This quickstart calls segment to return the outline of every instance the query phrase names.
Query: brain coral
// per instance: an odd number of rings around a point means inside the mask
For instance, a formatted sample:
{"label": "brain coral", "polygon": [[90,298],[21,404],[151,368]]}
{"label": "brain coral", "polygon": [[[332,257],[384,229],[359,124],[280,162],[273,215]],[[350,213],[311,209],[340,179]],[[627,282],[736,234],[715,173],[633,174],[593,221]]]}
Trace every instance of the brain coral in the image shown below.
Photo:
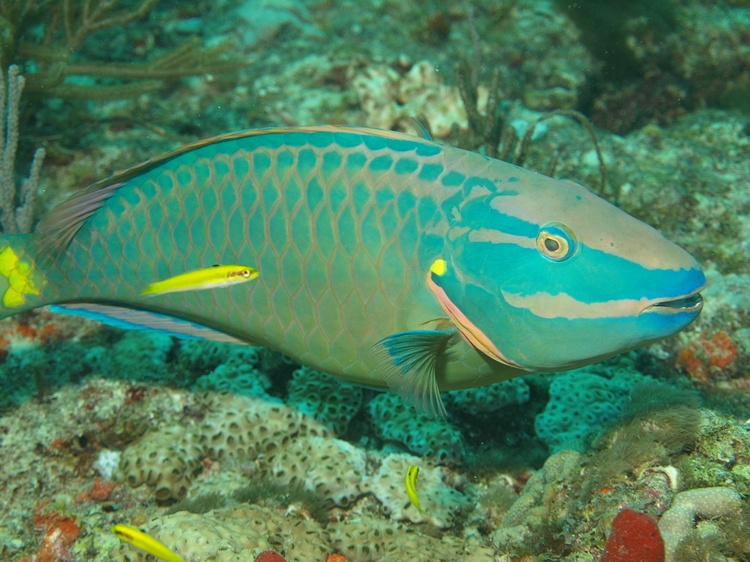
{"label": "brain coral", "polygon": [[195,385],[196,389],[208,391],[225,392],[262,398],[270,398],[267,391],[271,386],[270,378],[252,365],[238,362],[227,362],[216,367],[209,373],[199,378]]}
{"label": "brain coral", "polygon": [[308,367],[302,367],[294,372],[288,384],[288,404],[330,428],[337,435],[343,435],[346,431],[352,418],[360,411],[362,403],[362,388],[352,385]]}
{"label": "brain coral", "polygon": [[527,382],[521,377],[494,384],[465,390],[455,391],[448,393],[448,403],[459,410],[470,414],[494,412],[512,404],[523,404],[528,402],[530,397],[530,390]]}
{"label": "brain coral", "polygon": [[347,442],[338,439],[308,436],[296,439],[275,456],[270,467],[271,475],[281,483],[294,485],[301,484],[304,488],[330,500],[334,504],[341,507],[347,507],[357,499],[364,491],[366,464],[366,456],[363,450],[357,448]]}
{"label": "brain coral", "polygon": [[465,454],[464,442],[460,430],[445,420],[431,418],[424,414],[405,407],[400,397],[384,391],[369,402],[369,411],[372,419],[374,432],[384,440],[400,443],[411,452],[423,456],[430,456],[442,463],[458,464],[463,461]]}
{"label": "brain coral", "polygon": [[184,339],[179,341],[179,346],[177,351],[176,362],[183,368],[196,372],[208,372],[223,364],[243,364],[253,366],[259,366],[261,355],[261,348],[234,344],[230,343],[201,340],[192,340]]}
{"label": "brain coral", "polygon": [[393,521],[379,519],[369,515],[364,515],[328,525],[327,529],[335,551],[343,554],[348,562],[401,562],[405,560],[418,562],[453,561],[492,562],[496,560],[493,549],[476,544],[471,538],[446,536],[441,539],[422,534]]}
{"label": "brain coral", "polygon": [[173,339],[166,334],[155,332],[133,330],[124,332],[122,338],[103,352],[95,353],[87,357],[100,372],[121,374],[125,373],[129,377],[135,379],[151,379],[163,382],[168,373],[165,367],[174,344]]}
{"label": "brain coral", "polygon": [[[292,518],[288,519],[272,510],[254,506],[245,505],[237,507],[217,509],[204,514],[196,514],[183,511],[158,517],[141,526],[144,531],[155,537],[188,561],[241,562],[251,561],[261,552],[272,549],[278,551],[288,560],[324,560],[330,549],[326,534],[316,522]],[[109,558],[114,562],[135,562],[145,559],[140,552],[127,544],[121,544],[113,548]]]}
{"label": "brain coral", "polygon": [[256,457],[261,455],[270,460],[275,453],[287,445],[293,437],[306,435],[317,436],[329,436],[329,430],[314,420],[281,403],[247,397],[227,396],[217,400],[217,406],[205,418],[201,433],[201,443],[204,447],[206,456],[217,461],[232,457],[252,456]]}
{"label": "brain coral", "polygon": [[203,458],[219,461],[229,461],[246,465],[248,458],[267,469],[275,456],[296,439],[307,437],[329,437],[330,431],[316,421],[278,402],[240,396],[213,395],[207,398],[209,411],[202,422],[192,427],[170,425],[148,434],[123,451],[117,476],[132,486],[147,484],[155,489],[156,497],[162,501],[183,498]]}
{"label": "brain coral", "polygon": [[393,521],[380,519],[370,515],[362,515],[362,516],[345,520],[329,525],[327,529],[329,531],[334,549],[344,555],[349,562],[367,562],[378,559],[393,540],[397,533],[401,532],[402,525]]}
{"label": "brain coral", "polygon": [[[384,510],[391,519],[417,522],[427,522],[438,527],[445,528],[451,525],[458,514],[470,508],[472,503],[469,498],[447,483],[448,474],[445,468],[425,465],[422,459],[408,454],[396,453],[384,457],[378,470],[371,480],[370,489],[375,497],[383,504]],[[405,494],[404,476],[410,464],[420,466],[417,488],[423,512],[418,511]]]}
{"label": "brain coral", "polygon": [[611,379],[587,370],[577,370],[556,375],[550,387],[550,398],[545,410],[535,418],[535,432],[554,452],[566,449],[583,450],[594,432],[599,431],[603,425],[614,420],[621,410],[635,382],[643,380],[644,376],[634,371],[619,371]]}
{"label": "brain coral", "polygon": [[144,484],[153,487],[156,499],[162,501],[184,498],[186,494],[193,474],[200,465],[201,452],[197,444],[197,437],[195,431],[178,426],[171,426],[161,430],[148,433],[137,442],[124,450],[121,457],[118,472],[118,479],[125,480],[132,488]]}

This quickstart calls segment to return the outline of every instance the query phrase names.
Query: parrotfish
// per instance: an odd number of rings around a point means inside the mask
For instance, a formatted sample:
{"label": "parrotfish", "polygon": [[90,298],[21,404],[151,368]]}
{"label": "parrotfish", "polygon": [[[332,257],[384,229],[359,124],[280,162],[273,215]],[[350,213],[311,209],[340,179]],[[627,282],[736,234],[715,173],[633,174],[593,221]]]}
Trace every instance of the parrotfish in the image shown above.
{"label": "parrotfish", "polygon": [[[242,131],[197,142],[114,175],[75,194],[41,221],[33,234],[0,236],[0,317],[51,303],[70,313],[97,314],[134,325],[146,325],[188,336],[269,346],[309,366],[362,385],[393,388],[412,399],[416,406],[437,416],[444,413],[439,392],[488,384],[535,371],[557,371],[579,367],[673,334],[689,325],[701,311],[705,276],[694,258],[655,230],[573,182],[554,179],[486,156],[397,132],[329,126]],[[252,283],[142,296],[149,285],[218,264],[245,264],[260,274]]]}

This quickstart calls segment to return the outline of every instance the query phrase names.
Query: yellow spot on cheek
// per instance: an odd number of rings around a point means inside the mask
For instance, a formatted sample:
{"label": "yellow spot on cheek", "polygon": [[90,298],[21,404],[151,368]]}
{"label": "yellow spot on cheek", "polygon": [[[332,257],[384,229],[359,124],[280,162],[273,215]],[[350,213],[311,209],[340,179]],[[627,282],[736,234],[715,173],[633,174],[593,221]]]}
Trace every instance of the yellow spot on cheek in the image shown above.
{"label": "yellow spot on cheek", "polygon": [[430,271],[434,274],[438,276],[444,275],[447,271],[447,262],[442,259],[436,259],[430,267]]}

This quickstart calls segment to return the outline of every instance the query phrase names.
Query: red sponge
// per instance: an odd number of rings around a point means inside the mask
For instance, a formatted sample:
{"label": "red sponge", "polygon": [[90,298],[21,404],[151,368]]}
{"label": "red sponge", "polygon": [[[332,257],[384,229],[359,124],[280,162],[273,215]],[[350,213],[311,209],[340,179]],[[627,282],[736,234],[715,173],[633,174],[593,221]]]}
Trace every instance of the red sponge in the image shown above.
{"label": "red sponge", "polygon": [[255,562],[286,562],[285,558],[275,551],[264,551],[255,558]]}
{"label": "red sponge", "polygon": [[665,556],[664,543],[655,520],[645,514],[628,509],[623,509],[614,519],[612,523],[612,529],[605,546],[605,552],[600,562],[664,562]]}

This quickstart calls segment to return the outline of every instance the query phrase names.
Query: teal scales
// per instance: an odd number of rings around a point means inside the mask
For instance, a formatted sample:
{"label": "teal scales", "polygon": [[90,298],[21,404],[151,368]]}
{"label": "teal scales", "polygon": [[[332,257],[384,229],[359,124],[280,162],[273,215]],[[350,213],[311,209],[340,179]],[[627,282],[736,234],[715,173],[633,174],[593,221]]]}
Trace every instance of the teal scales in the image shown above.
{"label": "teal scales", "polygon": [[[184,334],[270,346],[308,365],[360,384],[394,387],[434,414],[442,411],[438,391],[488,384],[532,371],[562,370],[587,364],[674,333],[689,324],[700,313],[704,276],[696,260],[655,231],[574,183],[549,178],[485,156],[395,132],[322,126],[245,131],[199,142],[110,177],[78,193],[43,220],[35,234],[0,237],[0,283],[5,315],[47,304],[61,305],[69,312],[94,312],[135,324],[146,324]],[[246,264],[260,274],[248,283],[144,297],[139,294],[152,283],[218,264]]]}

